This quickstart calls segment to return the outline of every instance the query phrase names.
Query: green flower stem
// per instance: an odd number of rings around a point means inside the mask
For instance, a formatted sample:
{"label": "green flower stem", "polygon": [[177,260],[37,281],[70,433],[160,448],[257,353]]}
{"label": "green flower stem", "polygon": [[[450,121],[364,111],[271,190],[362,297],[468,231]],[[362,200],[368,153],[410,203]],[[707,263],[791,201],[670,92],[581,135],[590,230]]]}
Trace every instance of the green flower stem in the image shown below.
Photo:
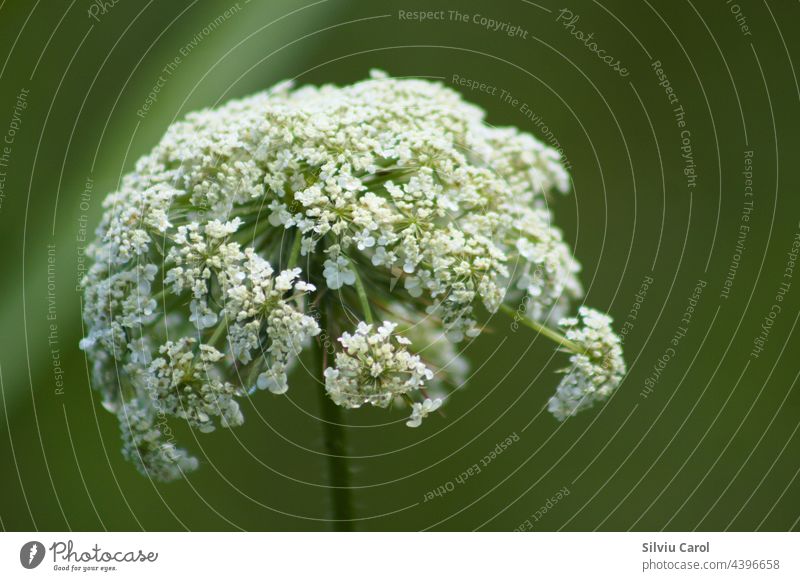
{"label": "green flower stem", "polygon": [[515,310],[504,304],[500,306],[500,310],[511,317],[540,334],[557,343],[572,352],[578,354],[585,353],[585,350],[575,343],[569,340],[558,332],[529,318],[521,315]]}
{"label": "green flower stem", "polygon": [[[350,473],[348,463],[345,428],[342,417],[342,410],[329,398],[323,386],[316,386],[318,393],[327,459],[329,492],[332,506],[332,528],[336,531],[353,531],[352,503],[350,485]],[[313,343],[317,356],[316,367],[324,386],[324,371],[327,366],[326,340],[318,340]],[[327,301],[323,300],[320,306],[320,326],[324,331],[323,336],[329,337],[327,321]]]}
{"label": "green flower stem", "polygon": [[274,235],[277,230],[270,223],[267,217],[264,216],[260,213],[256,213],[256,219],[252,225],[246,223],[247,227],[240,229],[225,241],[244,237],[244,244],[255,244],[257,239],[263,234],[266,234],[265,239],[260,241],[259,247],[264,248],[264,242]]}
{"label": "green flower stem", "polygon": [[156,301],[156,302],[160,307],[163,299],[167,296],[170,289],[165,285],[160,291],[152,295],[151,298]]}
{"label": "green flower stem", "polygon": [[218,341],[227,328],[227,321],[224,317],[218,324],[213,333],[206,344],[213,347]]}
{"label": "green flower stem", "polygon": [[291,248],[290,254],[287,265],[288,270],[295,268],[298,262],[300,253],[302,238],[302,234],[298,228],[297,232]]}
{"label": "green flower stem", "polygon": [[351,262],[353,269],[352,271],[355,275],[355,286],[365,319],[368,324],[373,324],[374,321],[367,293],[357,269],[357,265]]}

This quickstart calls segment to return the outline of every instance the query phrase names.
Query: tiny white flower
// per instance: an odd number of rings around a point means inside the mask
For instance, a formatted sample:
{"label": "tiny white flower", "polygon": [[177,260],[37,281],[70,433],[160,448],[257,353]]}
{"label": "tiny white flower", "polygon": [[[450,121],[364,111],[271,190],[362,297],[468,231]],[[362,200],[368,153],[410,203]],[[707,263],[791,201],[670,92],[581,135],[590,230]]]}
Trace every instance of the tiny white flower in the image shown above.
{"label": "tiny white flower", "polygon": [[213,220],[206,225],[205,228],[206,233],[209,237],[219,239],[224,238],[236,232],[242,223],[241,219],[237,217],[230,221],[226,222],[222,222],[218,220]]}
{"label": "tiny white flower", "polygon": [[360,232],[354,236],[354,241],[356,244],[358,249],[362,251],[375,245],[375,239],[371,236],[367,230],[365,230]]}
{"label": "tiny white flower", "polygon": [[411,296],[416,298],[422,296],[423,291],[419,277],[412,277],[410,276],[405,278],[404,285],[406,290]]}
{"label": "tiny white flower", "polygon": [[427,398],[421,403],[414,403],[412,406],[412,412],[410,418],[406,423],[406,426],[414,428],[420,426],[423,419],[436,410],[441,406],[442,400],[438,398],[433,400]]}
{"label": "tiny white flower", "polygon": [[324,264],[323,276],[325,277],[328,288],[335,290],[340,288],[345,285],[354,285],[356,277],[350,266],[350,262],[343,257],[339,256],[334,260],[327,259]]}
{"label": "tiny white flower", "polygon": [[217,313],[209,309],[208,305],[204,302],[196,300],[192,300],[190,304],[191,315],[188,319],[200,330],[213,327],[217,324],[218,318]]}
{"label": "tiny white flower", "polygon": [[264,372],[259,375],[257,379],[257,387],[262,390],[268,390],[275,394],[282,394],[288,392],[288,384],[285,374],[279,374]]}

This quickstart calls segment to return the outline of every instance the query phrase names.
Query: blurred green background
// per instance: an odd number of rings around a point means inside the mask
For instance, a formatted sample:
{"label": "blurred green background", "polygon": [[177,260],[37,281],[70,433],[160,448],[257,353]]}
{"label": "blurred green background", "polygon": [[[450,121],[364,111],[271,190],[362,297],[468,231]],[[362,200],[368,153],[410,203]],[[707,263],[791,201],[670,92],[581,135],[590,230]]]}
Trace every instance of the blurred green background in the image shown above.
{"label": "blurred green background", "polygon": [[[799,110],[797,3],[656,1],[482,2],[241,0],[226,2],[159,0],[106,2],[0,1],[0,139],[14,129],[0,177],[0,297],[0,524],[4,530],[325,530],[329,507],[315,386],[299,371],[287,398],[262,394],[244,408],[249,421],[238,430],[181,438],[204,462],[188,481],[155,486],[121,458],[117,421],[101,407],[88,382],[87,363],[77,344],[82,334],[77,283],[82,230],[96,226],[103,198],[174,120],[195,109],[258,91],[290,77],[301,83],[351,83],[379,67],[394,76],[430,77],[452,87],[454,74],[499,88],[494,93],[460,87],[466,98],[486,108],[490,124],[519,126],[542,139],[557,138],[570,162],[574,190],[556,203],[555,213],[583,264],[588,304],[610,311],[620,328],[629,321],[624,346],[631,373],[609,403],[560,425],[543,410],[563,362],[542,339],[499,316],[489,322],[493,329],[466,350],[476,370],[468,385],[447,404],[446,418],[434,418],[415,431],[396,423],[382,428],[359,427],[389,420],[383,410],[349,413],[358,530],[595,530],[797,530],[800,513],[798,410],[800,272],[787,271],[793,241],[800,231]],[[687,331],[649,394],[644,390],[679,327],[698,279],[706,282]],[[575,36],[580,29],[629,70],[627,77],[616,73]],[[461,484],[455,480],[514,432],[520,439]],[[399,11],[454,9],[468,18],[452,17],[426,22],[407,21]],[[181,56],[148,113],[137,115],[165,66]],[[752,356],[753,342],[774,305],[780,306],[760,356]],[[515,37],[485,27],[477,15],[520,27]],[[652,62],[659,61],[679,102],[671,105]],[[753,197],[745,198],[745,151],[752,151]],[[728,298],[721,296],[732,262],[738,266]],[[686,128],[678,127],[674,107],[683,106]],[[694,188],[687,184],[686,163],[697,171]],[[691,160],[684,156],[681,130],[691,143]],[[425,494],[440,487],[448,492],[424,503]],[[754,202],[749,221],[742,221],[746,198]],[[790,283],[782,302],[776,299],[781,282]],[[499,98],[503,90],[519,103]]]}

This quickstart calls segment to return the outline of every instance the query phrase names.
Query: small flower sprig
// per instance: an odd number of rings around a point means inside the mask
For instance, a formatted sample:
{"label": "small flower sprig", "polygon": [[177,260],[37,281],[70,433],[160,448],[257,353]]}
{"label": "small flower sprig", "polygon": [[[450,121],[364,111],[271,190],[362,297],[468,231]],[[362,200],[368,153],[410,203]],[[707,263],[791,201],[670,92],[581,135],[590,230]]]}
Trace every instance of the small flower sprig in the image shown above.
{"label": "small flower sprig", "polygon": [[[560,345],[563,350],[570,353],[570,366],[561,370],[564,375],[554,395],[548,400],[548,409],[559,422],[608,398],[620,384],[627,370],[623,356],[620,338],[611,327],[612,319],[607,315],[585,306],[581,306],[578,311],[578,316],[559,319],[558,326],[565,332],[562,334],[530,319],[522,319],[522,323]],[[505,305],[501,308],[510,315],[517,314]]]}

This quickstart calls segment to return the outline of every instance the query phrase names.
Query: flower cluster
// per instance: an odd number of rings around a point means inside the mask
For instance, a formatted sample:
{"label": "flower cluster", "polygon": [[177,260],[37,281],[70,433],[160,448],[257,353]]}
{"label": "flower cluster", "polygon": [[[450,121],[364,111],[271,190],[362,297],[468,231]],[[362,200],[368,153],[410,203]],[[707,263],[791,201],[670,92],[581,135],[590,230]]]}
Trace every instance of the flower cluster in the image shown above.
{"label": "flower cluster", "polygon": [[[324,374],[326,391],[334,402],[345,407],[411,405],[410,427],[438,408],[450,389],[463,381],[466,365],[453,345],[480,332],[480,312],[494,313],[506,302],[526,302],[528,319],[540,325],[559,319],[583,292],[577,277],[579,267],[549,211],[551,192],[568,190],[569,180],[556,152],[518,129],[487,126],[483,111],[440,84],[422,80],[392,79],[379,72],[354,85],[292,88],[288,83],[215,109],[195,112],[175,124],[104,202],[105,213],[87,253],[94,262],[83,281],[87,336],[80,342],[94,363],[94,381],[107,406],[119,414],[127,453],[149,475],[167,480],[195,466],[182,451],[164,455],[160,442],[167,427],[164,418],[179,419],[202,432],[243,423],[239,399],[260,388],[278,394],[288,391],[291,366],[306,346],[330,336],[338,351]],[[572,393],[590,382],[599,394],[612,380],[597,382],[597,357],[581,353],[572,358],[582,371],[569,374],[558,394]]]}
{"label": "flower cluster", "polygon": [[[200,432],[212,432],[217,424],[226,428],[242,425],[244,418],[237,398],[259,388],[282,394],[288,387],[287,372],[306,341],[320,332],[317,322],[298,307],[314,286],[299,280],[300,268],[274,273],[270,263],[250,248],[231,240],[241,223],[238,219],[225,222],[213,220],[202,226],[195,222],[177,227],[161,240],[151,233],[146,254],[120,263],[116,239],[107,233],[90,249],[96,260],[83,282],[86,290],[84,316],[90,329],[80,346],[94,358],[94,380],[108,408],[119,415],[125,454],[143,473],[157,479],[171,480],[196,467],[198,462],[172,444],[163,443],[168,417],[181,419]],[[151,261],[161,255],[161,269]],[[106,220],[113,223],[115,214],[106,213]],[[160,281],[161,289],[155,294],[152,287]]]}
{"label": "flower cluster", "polygon": [[168,481],[180,478],[183,474],[195,470],[199,464],[197,459],[188,455],[185,450],[177,448],[169,439],[171,431],[163,419],[159,420],[148,410],[142,407],[138,400],[133,400],[119,410],[118,417],[122,433],[123,445],[122,451],[125,458],[133,463],[143,473],[157,480]]}
{"label": "flower cluster", "polygon": [[266,180],[276,197],[269,203],[271,224],[302,233],[302,254],[313,253],[322,237],[332,233],[335,242],[325,247],[324,275],[327,287],[335,290],[355,283],[354,271],[366,262],[387,272],[402,271],[404,286],[412,298],[425,297],[432,303],[428,311],[441,319],[450,339],[456,341],[478,334],[474,311],[479,303],[494,312],[503,300],[507,288],[520,289],[535,297],[542,319],[561,296],[577,297],[581,289],[575,275],[579,269],[548,211],[544,193],[554,188],[565,190],[569,181],[556,152],[515,129],[495,129],[484,124],[481,110],[461,100],[459,94],[427,81],[389,79],[377,72],[372,80],[345,87],[302,88],[267,108],[262,126],[264,143],[259,151],[270,170]]}
{"label": "flower cluster", "polygon": [[425,381],[433,378],[433,373],[421,360],[419,356],[410,354],[406,348],[412,343],[406,337],[393,333],[397,324],[386,321],[374,331],[372,325],[360,322],[354,334],[344,332],[339,340],[344,350],[336,354],[336,366],[327,368],[324,373],[326,390],[336,404],[349,408],[358,408],[365,404],[386,407],[397,397],[405,396],[423,387]]}
{"label": "flower cluster", "polygon": [[577,346],[576,352],[570,356],[571,367],[565,370],[566,374],[562,379],[554,396],[549,399],[548,409],[557,419],[562,421],[584,409],[591,407],[597,402],[607,399],[620,383],[626,371],[619,338],[612,330],[610,317],[588,307],[580,307],[578,318],[565,318],[558,323],[565,331],[565,338]]}

